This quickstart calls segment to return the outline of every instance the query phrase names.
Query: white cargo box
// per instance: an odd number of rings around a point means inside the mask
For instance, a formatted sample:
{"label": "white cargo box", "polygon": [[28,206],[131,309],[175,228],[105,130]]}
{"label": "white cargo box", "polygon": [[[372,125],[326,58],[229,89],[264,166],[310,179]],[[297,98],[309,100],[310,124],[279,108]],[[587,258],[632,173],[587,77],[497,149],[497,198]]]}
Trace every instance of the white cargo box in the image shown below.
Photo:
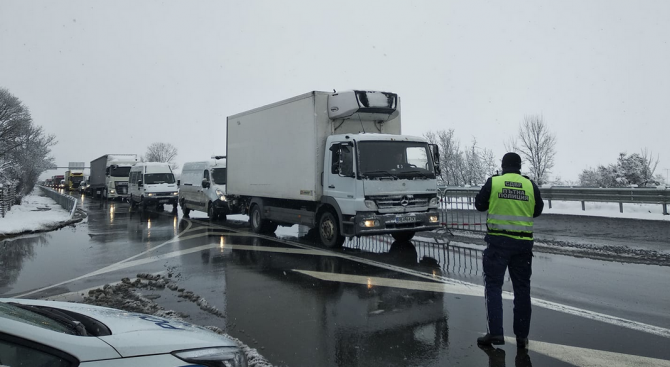
{"label": "white cargo box", "polygon": [[[227,117],[227,195],[275,198],[295,200],[316,201],[320,200],[322,193],[322,177],[326,138],[330,135],[337,134],[373,133],[400,134],[400,120],[397,96],[393,95],[393,109],[389,108],[383,111],[358,110],[352,114],[355,118],[329,118],[329,106],[344,105],[342,101],[355,97],[355,91],[350,93],[347,98],[343,97],[344,93],[331,93],[315,91],[239,114]],[[372,106],[377,106],[382,104],[378,95],[374,96]],[[354,108],[341,107],[350,111]],[[329,96],[334,100],[329,104]]]}

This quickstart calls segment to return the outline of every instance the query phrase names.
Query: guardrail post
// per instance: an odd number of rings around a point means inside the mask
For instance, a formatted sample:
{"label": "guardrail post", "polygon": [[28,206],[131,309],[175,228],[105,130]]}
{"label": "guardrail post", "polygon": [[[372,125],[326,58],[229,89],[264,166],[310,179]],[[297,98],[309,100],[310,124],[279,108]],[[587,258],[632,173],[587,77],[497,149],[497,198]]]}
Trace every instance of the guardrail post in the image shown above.
{"label": "guardrail post", "polygon": [[662,206],[663,204],[663,215],[669,215],[667,208],[667,203],[663,203]]}
{"label": "guardrail post", "polygon": [[625,212],[623,210],[623,203],[621,202],[619,202],[620,213],[621,213]]}
{"label": "guardrail post", "polygon": [[585,211],[585,202],[583,201],[581,201],[582,210]]}
{"label": "guardrail post", "polygon": [[553,208],[552,207],[552,202],[550,198],[548,201],[549,209]]}

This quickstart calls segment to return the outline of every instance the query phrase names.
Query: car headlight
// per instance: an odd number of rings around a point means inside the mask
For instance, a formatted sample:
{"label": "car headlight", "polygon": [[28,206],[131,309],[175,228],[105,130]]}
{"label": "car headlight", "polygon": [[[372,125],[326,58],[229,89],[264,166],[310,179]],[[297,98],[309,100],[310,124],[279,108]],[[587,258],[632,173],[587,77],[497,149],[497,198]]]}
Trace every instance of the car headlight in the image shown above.
{"label": "car headlight", "polygon": [[173,196],[177,196],[178,194],[178,192],[173,192],[172,194]]}
{"label": "car headlight", "polygon": [[154,196],[154,193],[147,193],[147,196],[151,197]]}
{"label": "car headlight", "polygon": [[222,201],[226,201],[225,193],[219,189],[217,189],[216,192],[217,196],[219,196],[219,199]]}
{"label": "car headlight", "polygon": [[430,199],[429,206],[432,207],[437,207],[439,203],[439,199],[436,197],[434,197]]}
{"label": "car headlight", "polygon": [[208,348],[193,350],[174,352],[172,354],[183,361],[209,367],[247,367],[247,363],[246,356],[236,347],[215,347],[213,348]]}
{"label": "car headlight", "polygon": [[367,208],[373,210],[377,210],[378,208],[376,204],[373,200],[365,200],[364,203]]}

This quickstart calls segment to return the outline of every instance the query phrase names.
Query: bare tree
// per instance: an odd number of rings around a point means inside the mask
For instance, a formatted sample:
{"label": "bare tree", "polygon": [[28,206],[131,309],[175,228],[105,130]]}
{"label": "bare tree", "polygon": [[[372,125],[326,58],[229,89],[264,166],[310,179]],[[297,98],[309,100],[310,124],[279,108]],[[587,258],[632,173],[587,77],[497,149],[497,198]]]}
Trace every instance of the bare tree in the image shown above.
{"label": "bare tree", "polygon": [[441,159],[441,174],[439,179],[444,185],[455,186],[464,184],[463,171],[464,164],[462,154],[460,148],[460,142],[454,137],[454,128],[447,130],[442,130],[435,132],[429,132],[423,135],[429,142],[438,146],[440,151]]}
{"label": "bare tree", "polygon": [[646,148],[643,148],[640,155],[643,161],[643,179],[645,184],[655,181],[658,181],[654,175],[658,165],[659,161],[659,156],[653,157],[653,153]]}
{"label": "bare tree", "polygon": [[512,139],[505,145],[508,150],[516,151],[526,160],[531,177],[535,180],[538,185],[546,183],[549,174],[554,165],[556,139],[555,134],[549,131],[548,127],[544,121],[542,116],[536,115],[524,116],[524,121],[520,124],[518,138],[520,140]]}
{"label": "bare tree", "polygon": [[156,142],[148,146],[147,151],[142,160],[148,162],[158,162],[169,163],[172,169],[178,168],[178,165],[173,161],[177,157],[178,151],[176,147],[169,143]]}

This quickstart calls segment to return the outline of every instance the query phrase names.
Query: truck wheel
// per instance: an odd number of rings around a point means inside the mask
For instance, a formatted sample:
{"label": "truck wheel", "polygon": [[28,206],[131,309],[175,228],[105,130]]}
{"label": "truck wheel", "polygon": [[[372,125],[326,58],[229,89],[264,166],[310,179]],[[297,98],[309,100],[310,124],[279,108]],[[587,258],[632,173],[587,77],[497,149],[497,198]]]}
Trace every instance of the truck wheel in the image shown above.
{"label": "truck wheel", "polygon": [[144,212],[147,210],[147,204],[143,197],[140,200],[139,204],[141,208],[141,211]]}
{"label": "truck wheel", "polygon": [[329,211],[325,211],[320,217],[319,222],[319,236],[321,241],[326,247],[331,248],[338,248],[342,246],[344,242],[345,237],[341,235],[337,219],[333,213]]}
{"label": "truck wheel", "polygon": [[181,203],[181,205],[183,216],[188,217],[190,212],[190,209],[186,207],[184,200],[182,200]]}
{"label": "truck wheel", "polygon": [[102,192],[102,199],[104,200],[108,200],[108,194],[107,189],[104,189]]}
{"label": "truck wheel", "polygon": [[262,217],[260,209],[258,205],[253,205],[250,210],[249,215],[249,220],[251,227],[252,232],[257,233],[263,233],[264,221]]}
{"label": "truck wheel", "polygon": [[414,231],[405,231],[401,232],[398,232],[392,233],[392,237],[397,241],[408,241],[412,239],[414,237],[415,233]]}
{"label": "truck wheel", "polygon": [[207,209],[208,216],[210,220],[216,220],[218,215],[216,210],[214,207],[213,203],[210,201],[208,204],[208,211]]}
{"label": "truck wheel", "polygon": [[156,209],[157,209],[158,212],[160,212],[164,211],[164,205],[160,204],[162,205],[157,205]]}

